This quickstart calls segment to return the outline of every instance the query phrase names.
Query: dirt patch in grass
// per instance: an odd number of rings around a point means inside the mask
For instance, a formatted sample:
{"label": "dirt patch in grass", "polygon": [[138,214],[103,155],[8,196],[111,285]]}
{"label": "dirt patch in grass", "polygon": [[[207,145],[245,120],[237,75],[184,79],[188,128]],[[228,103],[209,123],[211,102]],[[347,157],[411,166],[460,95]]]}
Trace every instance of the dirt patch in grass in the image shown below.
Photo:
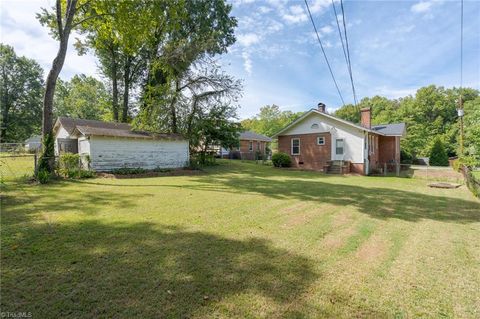
{"label": "dirt patch in grass", "polygon": [[106,178],[119,179],[142,178],[156,177],[169,176],[186,176],[199,175],[205,173],[201,170],[185,169],[174,169],[163,172],[148,171],[148,172],[137,174],[115,174],[107,172],[101,172],[97,173],[97,177]]}
{"label": "dirt patch in grass", "polygon": [[373,236],[359,248],[356,254],[356,257],[363,261],[370,263],[373,262],[377,262],[381,261],[388,251],[388,244],[379,236]]}

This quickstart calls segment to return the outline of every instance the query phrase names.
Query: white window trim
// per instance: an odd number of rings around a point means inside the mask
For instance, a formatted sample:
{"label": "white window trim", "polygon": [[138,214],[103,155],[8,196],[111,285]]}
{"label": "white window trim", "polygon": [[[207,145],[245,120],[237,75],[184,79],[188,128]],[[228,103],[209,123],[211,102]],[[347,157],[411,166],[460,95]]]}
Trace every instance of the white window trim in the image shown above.
{"label": "white window trim", "polygon": [[[300,138],[292,138],[291,141],[291,155],[300,155]],[[293,142],[296,140],[298,140],[298,153],[294,153],[293,150]]]}
{"label": "white window trim", "polygon": [[253,152],[253,141],[249,141],[249,151],[252,152]]}
{"label": "white window trim", "polygon": [[[317,145],[325,145],[325,137],[323,136],[317,136]],[[321,138],[323,142],[321,143],[319,143],[319,141]]]}

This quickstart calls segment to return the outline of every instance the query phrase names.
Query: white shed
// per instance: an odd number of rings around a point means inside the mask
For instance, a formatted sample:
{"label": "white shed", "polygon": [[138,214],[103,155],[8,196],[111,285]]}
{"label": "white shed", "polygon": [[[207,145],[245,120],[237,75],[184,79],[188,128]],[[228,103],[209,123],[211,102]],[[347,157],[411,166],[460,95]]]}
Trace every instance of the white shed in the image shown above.
{"label": "white shed", "polygon": [[159,134],[133,130],[129,124],[123,123],[116,123],[60,117],[56,122],[54,129],[55,135],[55,149],[56,155],[66,152],[77,153],[84,157],[88,155],[90,159],[90,167],[97,171],[109,171],[122,167],[151,169],[158,168],[180,168],[188,165],[189,157],[189,142],[179,134]]}

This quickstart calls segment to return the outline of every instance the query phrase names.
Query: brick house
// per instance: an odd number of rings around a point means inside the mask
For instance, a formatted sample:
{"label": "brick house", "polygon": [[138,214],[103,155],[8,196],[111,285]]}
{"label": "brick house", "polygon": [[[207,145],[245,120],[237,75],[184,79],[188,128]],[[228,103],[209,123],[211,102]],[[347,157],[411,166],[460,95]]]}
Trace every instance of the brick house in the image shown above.
{"label": "brick house", "polygon": [[265,158],[268,154],[268,146],[272,139],[264,135],[260,134],[250,131],[242,131],[239,136],[239,147],[229,150],[221,150],[222,154],[221,155],[222,157],[243,159],[250,160],[254,160],[260,158]]}
{"label": "brick house", "polygon": [[289,154],[292,159],[292,166],[306,169],[336,172],[351,172],[361,174],[369,174],[375,169],[382,167],[385,163],[392,164],[400,162],[400,139],[406,135],[405,123],[378,125],[371,126],[371,112],[370,108],[361,109],[361,124],[358,125],[336,117],[325,112],[325,107],[324,103],[319,103],[318,109],[312,109],[306,112],[299,118],[284,128],[274,136],[278,141],[278,150]]}

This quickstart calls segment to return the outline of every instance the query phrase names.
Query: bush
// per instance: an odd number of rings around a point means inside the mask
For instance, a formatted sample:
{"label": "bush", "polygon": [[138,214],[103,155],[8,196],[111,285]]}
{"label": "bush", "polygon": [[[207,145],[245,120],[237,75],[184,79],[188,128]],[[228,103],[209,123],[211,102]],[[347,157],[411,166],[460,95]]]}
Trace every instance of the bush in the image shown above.
{"label": "bush", "polygon": [[272,162],[275,167],[290,167],[291,165],[291,159],[289,155],[285,153],[281,152],[279,152],[272,155]]}
{"label": "bush", "polygon": [[430,155],[429,164],[432,166],[449,166],[448,156],[443,143],[440,138],[437,137],[435,140],[433,145],[430,151]]}
{"label": "bush", "polygon": [[400,160],[402,164],[412,164],[413,162],[413,157],[411,153],[402,149],[400,153]]}
{"label": "bush", "polygon": [[59,158],[59,166],[58,168],[59,174],[67,178],[75,178],[79,177],[80,173],[80,157],[78,154],[68,153],[63,153]]}
{"label": "bush", "polygon": [[51,178],[51,175],[47,170],[43,169],[39,169],[38,173],[37,174],[37,179],[41,184],[45,184],[49,182]]}
{"label": "bush", "polygon": [[147,170],[139,167],[135,168],[121,167],[123,168],[120,168],[112,170],[112,174],[123,175],[142,174],[147,172]]}

